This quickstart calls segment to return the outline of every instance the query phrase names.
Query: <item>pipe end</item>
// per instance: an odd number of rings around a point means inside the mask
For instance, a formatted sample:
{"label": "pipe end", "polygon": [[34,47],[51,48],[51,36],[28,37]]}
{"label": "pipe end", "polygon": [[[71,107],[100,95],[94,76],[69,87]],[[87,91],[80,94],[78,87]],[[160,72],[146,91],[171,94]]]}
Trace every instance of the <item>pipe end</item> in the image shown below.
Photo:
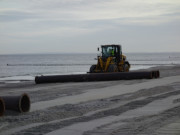
{"label": "pipe end", "polygon": [[22,112],[28,112],[30,109],[30,100],[29,96],[25,93],[23,94],[22,94],[19,100],[19,111]]}
{"label": "pipe end", "polygon": [[0,116],[3,116],[5,111],[5,104],[2,98],[0,98]]}
{"label": "pipe end", "polygon": [[157,78],[161,77],[160,76],[160,71],[159,70],[155,71],[157,72]]}
{"label": "pipe end", "polygon": [[158,69],[157,71],[152,71],[153,73],[153,77],[155,78],[159,78],[160,77],[160,73]]}

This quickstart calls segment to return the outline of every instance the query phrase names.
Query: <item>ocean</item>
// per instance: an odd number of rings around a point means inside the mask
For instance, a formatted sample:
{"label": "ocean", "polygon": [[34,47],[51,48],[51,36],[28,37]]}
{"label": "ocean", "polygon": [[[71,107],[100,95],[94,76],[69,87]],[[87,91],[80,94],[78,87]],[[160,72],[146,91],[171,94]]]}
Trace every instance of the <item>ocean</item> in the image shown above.
{"label": "ocean", "polygon": [[[22,55],[0,55],[0,83],[15,83],[25,81],[29,81],[34,80],[34,77],[38,75],[52,75],[73,74],[80,74],[88,72],[90,67],[92,64],[96,64],[97,60],[94,59],[97,58],[97,54],[32,54],[24,55],[20,54]],[[130,62],[131,66],[131,71],[133,70],[150,68],[151,67],[163,65],[168,66],[176,65],[180,64],[180,53],[126,53],[127,59]]]}

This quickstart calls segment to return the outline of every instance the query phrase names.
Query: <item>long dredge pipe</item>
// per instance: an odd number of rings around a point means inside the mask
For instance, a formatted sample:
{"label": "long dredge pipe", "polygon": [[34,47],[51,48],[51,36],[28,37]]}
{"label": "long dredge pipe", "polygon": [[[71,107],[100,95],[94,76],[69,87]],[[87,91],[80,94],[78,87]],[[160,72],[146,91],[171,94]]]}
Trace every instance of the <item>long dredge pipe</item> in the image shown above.
{"label": "long dredge pipe", "polygon": [[0,99],[0,116],[4,116],[3,115],[5,111],[5,106],[4,101],[1,97]]}
{"label": "long dredge pipe", "polygon": [[80,82],[97,81],[103,81],[120,80],[124,80],[141,79],[146,79],[159,78],[159,71],[145,71],[143,72],[128,72],[104,73],[92,73],[84,74],[68,75],[64,75],[46,76],[36,76],[35,79],[36,84],[44,83],[48,83],[65,82]]}
{"label": "long dredge pipe", "polygon": [[28,112],[30,108],[30,100],[29,96],[25,93],[19,96],[6,96],[0,97],[3,99],[5,106],[5,107],[7,110],[11,110],[21,112]]}

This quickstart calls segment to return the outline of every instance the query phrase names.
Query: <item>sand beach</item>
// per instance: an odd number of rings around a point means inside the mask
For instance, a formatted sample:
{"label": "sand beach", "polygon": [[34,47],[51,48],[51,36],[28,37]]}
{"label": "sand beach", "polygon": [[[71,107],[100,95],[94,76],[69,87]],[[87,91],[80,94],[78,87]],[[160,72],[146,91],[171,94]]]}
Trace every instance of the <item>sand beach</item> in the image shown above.
{"label": "sand beach", "polygon": [[179,135],[180,133],[180,66],[160,66],[147,69],[146,70],[160,70],[160,78],[156,79],[128,80],[93,82],[63,83],[37,84],[33,81],[26,81],[19,83],[0,83],[0,96],[11,95],[19,95],[26,92],[30,97],[31,101],[31,108],[29,112],[20,114],[12,111],[6,111],[4,116],[0,117],[0,134],[5,135],[20,135],[24,134],[33,135],[38,135],[42,134],[51,135],[97,135],[163,135]]}

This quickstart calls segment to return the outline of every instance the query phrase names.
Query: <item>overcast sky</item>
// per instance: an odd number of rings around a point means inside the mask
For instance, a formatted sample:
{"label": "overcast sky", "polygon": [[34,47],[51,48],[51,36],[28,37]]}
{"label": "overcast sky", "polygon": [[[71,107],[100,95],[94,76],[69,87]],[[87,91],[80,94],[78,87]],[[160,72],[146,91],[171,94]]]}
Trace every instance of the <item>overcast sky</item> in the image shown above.
{"label": "overcast sky", "polygon": [[97,47],[102,44],[121,44],[123,48],[123,52],[180,52],[180,0],[0,0],[0,54],[34,53],[58,53],[75,52],[73,53],[82,52],[86,53],[91,52],[96,53]]}

